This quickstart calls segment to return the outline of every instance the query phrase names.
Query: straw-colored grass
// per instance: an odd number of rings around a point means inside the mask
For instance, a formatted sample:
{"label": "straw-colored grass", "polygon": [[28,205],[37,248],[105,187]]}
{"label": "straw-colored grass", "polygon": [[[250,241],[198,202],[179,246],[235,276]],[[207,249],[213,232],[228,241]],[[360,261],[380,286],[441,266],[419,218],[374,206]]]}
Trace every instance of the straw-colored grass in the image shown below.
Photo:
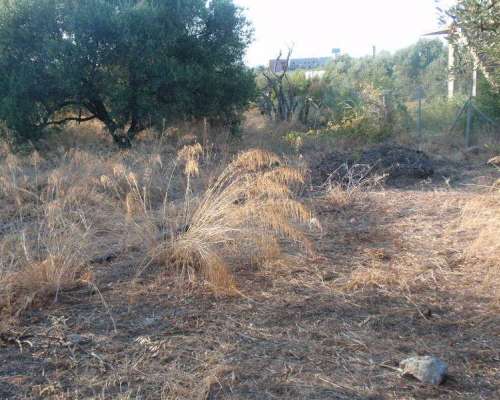
{"label": "straw-colored grass", "polygon": [[[384,398],[391,399],[440,397],[444,399],[494,398],[498,391],[498,320],[499,260],[498,193],[486,186],[497,179],[496,170],[481,163],[482,171],[463,164],[460,171],[471,174],[463,184],[428,182],[420,188],[393,189],[349,178],[329,187],[304,191],[302,170],[289,167],[307,160],[291,156],[292,162],[260,149],[243,152],[227,165],[218,152],[210,153],[195,144],[176,151],[165,136],[160,141],[151,131],[137,140],[131,150],[120,152],[103,144],[107,136],[94,143],[86,132],[73,139],[65,132],[62,148],[52,145],[28,157],[0,149],[0,356],[2,363],[0,398],[56,397],[205,399],[210,398]],[[441,388],[428,387],[386,368],[414,354],[433,354],[449,363],[451,377]],[[222,292],[241,291],[245,296],[219,299],[207,288]],[[177,284],[178,276],[211,283],[205,284]],[[298,250],[311,250],[308,238],[314,242],[315,257],[304,257]],[[321,234],[306,231],[321,221]],[[300,192],[315,216],[300,202]],[[261,135],[261,144],[268,145],[266,135]]]}
{"label": "straw-colored grass", "polygon": [[0,223],[7,223],[7,233],[0,237],[0,309],[12,313],[18,313],[33,303],[50,299],[57,301],[60,291],[75,284],[85,278],[88,262],[97,249],[91,244],[96,229],[87,218],[87,211],[103,200],[87,184],[88,177],[83,170],[83,177],[75,175],[79,157],[73,157],[69,163],[46,173],[41,173],[37,168],[42,160],[38,157],[32,157],[26,163],[10,154],[0,168],[0,194],[4,216]]}
{"label": "straw-colored grass", "polygon": [[130,155],[113,153],[101,155],[96,151],[83,149],[57,149],[41,157],[36,151],[27,157],[16,155],[5,147],[1,149],[0,172],[0,309],[9,313],[18,313],[31,304],[49,300],[57,301],[62,290],[88,281],[91,275],[89,265],[94,259],[102,259],[114,254],[125,253],[130,246],[148,248],[156,232],[151,218],[145,218],[154,203],[161,206],[163,198],[160,194],[164,179],[164,168],[158,153],[148,154],[137,152],[130,161]]}
{"label": "straw-colored grass", "polygon": [[468,245],[463,248],[463,252],[465,259],[465,273],[474,276],[474,280],[481,286],[480,290],[487,290],[494,298],[495,296],[500,306],[500,192],[496,191],[488,193],[478,194],[474,196],[464,205],[461,213],[457,235],[468,238]]}
{"label": "straw-colored grass", "polygon": [[332,173],[323,186],[325,189],[324,198],[333,206],[338,209],[344,209],[358,203],[362,203],[366,197],[366,193],[372,190],[383,188],[381,187],[387,175],[375,175],[371,173],[371,167],[367,165],[356,165],[350,166],[344,165]]}
{"label": "straw-colored grass", "polygon": [[475,196],[471,200],[467,202],[463,208],[460,223],[461,229],[465,231],[471,231],[474,237],[472,244],[465,249],[465,254],[470,261],[474,259],[479,260],[486,264],[500,266],[500,193],[492,192]]}
{"label": "straw-colored grass", "polygon": [[230,291],[235,288],[233,267],[261,263],[280,254],[283,240],[297,243],[310,251],[311,247],[300,226],[311,220],[311,212],[294,198],[294,189],[305,182],[302,172],[286,165],[275,154],[261,150],[247,151],[236,157],[208,187],[206,191],[200,193],[200,174],[205,178],[212,172],[200,162],[204,151],[199,144],[182,147],[175,156],[167,146],[151,146],[120,153],[82,149],[59,149],[42,157],[36,151],[29,157],[18,156],[3,148],[3,159],[0,163],[0,192],[1,208],[0,229],[7,230],[0,238],[1,253],[0,260],[1,307],[11,313],[19,312],[31,304],[48,300],[57,301],[61,291],[87,280],[91,275],[93,261],[119,255],[125,259],[132,250],[137,266],[145,265],[152,253],[155,257],[161,255],[169,268],[176,267],[182,276],[193,278],[197,272],[216,288]]}
{"label": "straw-colored grass", "polygon": [[[287,239],[311,251],[311,245],[299,225],[308,223],[311,219],[311,212],[301,203],[294,198],[292,187],[304,183],[303,174],[298,170],[284,165],[278,155],[262,150],[254,149],[242,153],[233,160],[201,197],[192,211],[187,210],[188,215],[185,224],[167,249],[168,258],[179,270],[182,276],[191,276],[198,271],[216,288],[231,291],[235,286],[230,260],[234,260],[237,254],[240,263],[247,263],[256,255],[268,254],[278,255],[278,239]],[[186,162],[193,171],[192,158]]]}

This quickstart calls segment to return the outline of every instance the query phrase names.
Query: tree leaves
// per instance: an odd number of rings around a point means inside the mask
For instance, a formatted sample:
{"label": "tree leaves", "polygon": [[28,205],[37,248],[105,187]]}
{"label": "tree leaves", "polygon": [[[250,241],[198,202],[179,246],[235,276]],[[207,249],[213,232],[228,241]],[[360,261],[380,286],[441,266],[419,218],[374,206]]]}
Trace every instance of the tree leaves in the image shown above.
{"label": "tree leaves", "polygon": [[[207,4],[204,0],[168,0],[130,1],[108,0],[23,0],[15,1],[3,0],[4,6],[0,10],[0,120],[4,120],[9,128],[15,131],[18,139],[36,139],[44,133],[46,127],[67,120],[79,121],[96,118],[103,122],[118,143],[128,144],[138,131],[161,122],[184,118],[225,118],[244,109],[255,92],[253,75],[243,66],[242,57],[251,37],[249,26],[241,12],[230,0],[214,0]],[[117,137],[115,132],[127,129],[126,137]]]}

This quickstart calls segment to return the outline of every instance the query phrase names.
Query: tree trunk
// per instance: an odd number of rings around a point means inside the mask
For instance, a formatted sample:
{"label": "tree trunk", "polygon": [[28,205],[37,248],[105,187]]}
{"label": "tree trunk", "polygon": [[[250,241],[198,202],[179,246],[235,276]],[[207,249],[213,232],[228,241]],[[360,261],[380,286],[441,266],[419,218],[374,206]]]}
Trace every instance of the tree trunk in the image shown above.
{"label": "tree trunk", "polygon": [[309,116],[310,110],[310,101],[306,98],[304,102],[304,104],[300,113],[300,119],[302,123],[306,126],[308,125]]}
{"label": "tree trunk", "polygon": [[92,98],[89,102],[85,104],[86,108],[93,114],[102,122],[103,122],[112,137],[114,142],[121,148],[131,148],[131,142],[127,135],[118,133],[119,129],[118,125],[115,123],[109,114],[103,102],[98,98]]}
{"label": "tree trunk", "polygon": [[128,107],[130,111],[130,126],[127,132],[126,136],[129,141],[133,140],[137,133],[144,129],[144,125],[141,123],[138,108],[138,101],[137,94],[138,86],[137,81],[135,76],[132,72],[130,75],[130,85],[132,92],[128,102]]}

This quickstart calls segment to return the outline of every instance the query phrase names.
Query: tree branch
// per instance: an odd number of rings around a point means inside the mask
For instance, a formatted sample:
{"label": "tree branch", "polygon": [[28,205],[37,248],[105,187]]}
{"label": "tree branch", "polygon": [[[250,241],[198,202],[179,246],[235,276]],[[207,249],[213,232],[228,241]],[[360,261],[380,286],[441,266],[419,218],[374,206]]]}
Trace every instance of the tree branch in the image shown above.
{"label": "tree branch", "polygon": [[91,116],[82,118],[76,117],[70,117],[55,121],[49,121],[44,124],[45,126],[52,125],[61,125],[67,122],[73,121],[80,122],[86,122],[97,118],[97,116],[93,115]]}

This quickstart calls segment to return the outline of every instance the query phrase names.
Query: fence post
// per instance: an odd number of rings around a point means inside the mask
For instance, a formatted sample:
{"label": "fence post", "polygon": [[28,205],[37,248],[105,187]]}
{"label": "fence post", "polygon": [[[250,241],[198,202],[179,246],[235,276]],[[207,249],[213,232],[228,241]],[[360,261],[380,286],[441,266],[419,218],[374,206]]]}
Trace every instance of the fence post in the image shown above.
{"label": "fence post", "polygon": [[418,134],[421,139],[422,135],[422,100],[423,99],[419,98],[418,103],[418,109],[417,124],[417,128]]}
{"label": "fence post", "polygon": [[472,98],[469,98],[468,102],[467,103],[467,116],[465,132],[465,143],[466,149],[470,147],[471,132],[473,113],[472,102]]}
{"label": "fence post", "polygon": [[422,100],[424,97],[424,90],[422,86],[418,86],[417,89],[416,98],[418,99],[417,120],[417,130],[419,138],[419,140],[422,140]]}

